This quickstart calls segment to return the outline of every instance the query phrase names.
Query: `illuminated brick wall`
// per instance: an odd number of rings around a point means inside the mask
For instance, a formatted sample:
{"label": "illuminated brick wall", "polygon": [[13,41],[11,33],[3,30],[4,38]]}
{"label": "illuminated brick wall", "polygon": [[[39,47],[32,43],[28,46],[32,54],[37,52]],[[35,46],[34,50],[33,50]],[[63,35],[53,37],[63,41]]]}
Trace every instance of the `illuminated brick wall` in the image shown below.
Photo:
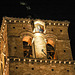
{"label": "illuminated brick wall", "polygon": [[[67,21],[58,21],[46,20],[34,19],[24,18],[26,19],[20,18],[4,17],[2,22],[1,31],[1,54],[2,54],[1,58],[3,63],[2,64],[3,69],[2,70],[4,74],[5,72],[5,67],[7,63],[6,62],[7,58],[23,58],[23,59],[25,58],[24,55],[23,43],[23,39],[25,36],[29,36],[32,37],[32,50],[33,56],[32,60],[34,57],[34,59],[39,58],[45,58],[46,61],[47,57],[46,47],[47,43],[51,44],[54,47],[55,51],[55,58],[56,60],[65,61],[73,61],[70,45],[70,42],[68,34],[68,30],[69,22]],[[65,64],[66,65],[58,64],[48,64],[48,65],[43,63],[39,64],[33,63],[35,64],[28,64],[21,62],[9,62],[7,68],[8,72],[8,74],[6,70],[6,73],[9,75],[15,75],[19,73],[19,75],[25,74],[23,75],[30,74],[31,71],[31,75],[34,73],[36,75],[39,73],[41,74],[39,75],[43,75],[47,73],[49,73],[46,75],[49,75],[50,72],[52,75],[60,73],[59,75],[64,75],[64,72],[67,75],[73,75],[74,71],[75,71],[74,68],[74,64],[69,65]],[[33,31],[34,27],[32,23],[33,20],[33,24],[36,20],[37,21],[41,24],[45,24],[44,28],[45,32],[41,33],[40,37],[36,35],[35,31],[35,29],[33,33]],[[44,51],[43,53],[41,49],[45,50]],[[35,24],[37,25],[36,22]],[[46,54],[41,54],[44,53]],[[34,41],[34,45],[33,43]],[[34,46],[35,44],[35,48]],[[42,67],[44,68],[41,68]]]}

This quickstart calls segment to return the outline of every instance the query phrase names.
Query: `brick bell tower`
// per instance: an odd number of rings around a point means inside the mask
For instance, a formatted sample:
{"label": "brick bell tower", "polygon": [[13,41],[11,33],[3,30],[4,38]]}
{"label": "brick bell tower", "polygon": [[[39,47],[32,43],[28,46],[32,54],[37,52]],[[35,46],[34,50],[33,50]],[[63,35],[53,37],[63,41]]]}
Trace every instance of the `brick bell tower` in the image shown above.
{"label": "brick bell tower", "polygon": [[37,74],[42,75],[74,75],[75,73],[75,61],[73,60],[71,51],[70,42],[68,34],[68,27],[70,22],[68,21],[63,21],[45,20],[38,19],[22,18],[4,17],[3,17],[0,34],[0,75],[39,75]]}

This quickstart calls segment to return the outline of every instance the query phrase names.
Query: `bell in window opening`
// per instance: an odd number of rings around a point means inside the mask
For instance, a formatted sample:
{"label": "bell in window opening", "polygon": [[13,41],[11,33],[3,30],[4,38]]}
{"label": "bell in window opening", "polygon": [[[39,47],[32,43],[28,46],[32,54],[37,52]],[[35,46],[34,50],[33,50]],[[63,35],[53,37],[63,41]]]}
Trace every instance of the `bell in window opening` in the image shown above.
{"label": "bell in window opening", "polygon": [[47,45],[46,43],[47,53],[47,58],[50,59],[55,59],[55,50],[54,46],[55,44],[52,40],[48,39],[47,40]]}
{"label": "bell in window opening", "polygon": [[24,36],[23,41],[23,45],[24,57],[28,58],[32,58],[33,57],[32,52],[32,37],[30,36]]}

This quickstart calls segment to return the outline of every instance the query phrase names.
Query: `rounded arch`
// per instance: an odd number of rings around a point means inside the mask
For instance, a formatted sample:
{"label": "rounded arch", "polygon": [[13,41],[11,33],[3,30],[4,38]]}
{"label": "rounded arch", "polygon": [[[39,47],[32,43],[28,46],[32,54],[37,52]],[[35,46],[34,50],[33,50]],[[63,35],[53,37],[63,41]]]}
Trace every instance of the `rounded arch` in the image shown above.
{"label": "rounded arch", "polygon": [[33,57],[32,50],[32,42],[33,34],[29,32],[21,32],[20,34],[23,44],[23,49],[24,57],[27,58],[32,58]]}
{"label": "rounded arch", "polygon": [[45,34],[45,38],[47,39],[48,38],[52,38],[55,42],[57,38],[57,36],[53,34]]}
{"label": "rounded arch", "polygon": [[55,47],[57,36],[56,36],[52,34],[46,34],[45,36],[47,44],[46,42],[47,55],[47,58],[50,59],[56,59],[55,56]]}
{"label": "rounded arch", "polygon": [[49,43],[46,44],[47,54],[47,58],[50,59],[55,59],[55,47],[53,46]]}
{"label": "rounded arch", "polygon": [[29,32],[25,32],[27,31],[23,32],[22,32],[19,34],[22,38],[22,40],[24,36],[29,36],[33,37],[33,33]]}
{"label": "rounded arch", "polygon": [[54,47],[55,47],[57,36],[52,34],[47,34],[46,33],[45,38],[47,42],[47,44],[49,44],[53,46]]}
{"label": "rounded arch", "polygon": [[30,36],[24,36],[22,40],[23,42],[27,42],[29,46],[30,45],[31,47],[32,43],[32,37]]}
{"label": "rounded arch", "polygon": [[47,38],[46,41],[47,39],[47,44],[49,44],[53,46],[54,48],[55,46],[55,41],[56,43],[55,39],[51,38]]}

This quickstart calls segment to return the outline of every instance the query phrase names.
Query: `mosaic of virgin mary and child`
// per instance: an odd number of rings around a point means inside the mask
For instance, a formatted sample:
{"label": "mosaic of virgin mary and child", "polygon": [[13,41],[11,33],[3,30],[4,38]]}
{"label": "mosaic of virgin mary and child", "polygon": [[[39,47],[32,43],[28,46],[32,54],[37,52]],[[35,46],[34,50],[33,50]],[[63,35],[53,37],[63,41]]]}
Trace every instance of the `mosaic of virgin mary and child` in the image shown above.
{"label": "mosaic of virgin mary and child", "polygon": [[38,25],[36,26],[34,31],[36,32],[43,33],[44,31],[44,26]]}

